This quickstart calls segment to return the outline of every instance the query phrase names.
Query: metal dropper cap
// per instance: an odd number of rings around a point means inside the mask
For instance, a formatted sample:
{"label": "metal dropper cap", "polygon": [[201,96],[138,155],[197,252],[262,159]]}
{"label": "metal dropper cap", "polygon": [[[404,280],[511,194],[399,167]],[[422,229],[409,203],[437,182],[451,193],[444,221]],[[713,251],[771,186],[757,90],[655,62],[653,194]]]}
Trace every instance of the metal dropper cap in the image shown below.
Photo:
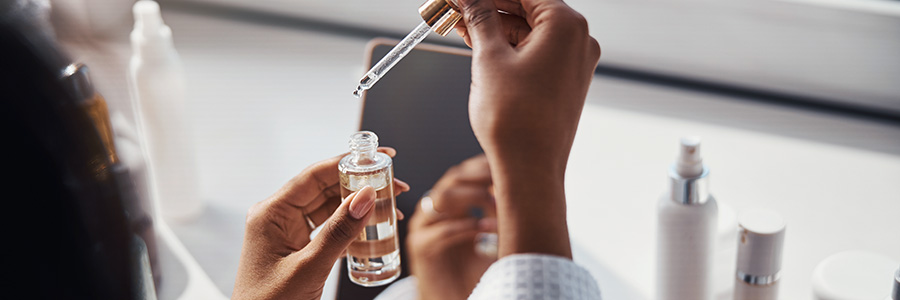
{"label": "metal dropper cap", "polygon": [[448,0],[428,0],[419,7],[419,12],[426,24],[430,26],[433,31],[445,37],[462,17],[456,6]]}

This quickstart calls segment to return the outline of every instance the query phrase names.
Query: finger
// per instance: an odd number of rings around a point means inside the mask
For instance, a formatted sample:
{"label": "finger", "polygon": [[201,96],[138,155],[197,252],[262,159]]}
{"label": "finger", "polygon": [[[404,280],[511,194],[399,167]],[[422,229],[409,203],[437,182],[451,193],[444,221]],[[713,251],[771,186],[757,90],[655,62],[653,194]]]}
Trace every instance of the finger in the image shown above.
{"label": "finger", "polygon": [[427,196],[422,198],[416,207],[410,220],[408,224],[409,228],[426,227],[440,220],[448,219],[443,215],[433,211],[423,209],[423,201],[428,201]]}
{"label": "finger", "polygon": [[456,26],[456,31],[459,36],[462,37],[467,46],[472,47],[471,38],[468,36],[466,28],[463,22],[459,22]]}
{"label": "finger", "polygon": [[510,14],[501,14],[502,23],[504,32],[506,35],[507,39],[511,45],[517,45],[526,38],[527,35],[531,32],[531,28],[525,19],[519,16],[514,15]]}
{"label": "finger", "polygon": [[399,220],[403,220],[405,219],[405,215],[403,214],[401,210],[397,209],[395,209],[396,211],[397,219]]}
{"label": "finger", "polygon": [[[337,199],[339,202],[340,198],[341,189],[339,184],[335,184],[324,189],[311,200],[302,207],[307,212],[317,210],[325,203]],[[328,216],[331,213],[336,206],[331,208],[328,212]]]}
{"label": "finger", "polygon": [[341,204],[342,202],[339,197],[335,197],[330,199],[322,204],[318,208],[311,211],[309,210],[306,211],[308,216],[315,225],[319,226],[325,222],[335,211]]}
{"label": "finger", "polygon": [[[563,1],[564,0],[518,0],[521,11],[526,18],[529,23],[533,26],[535,25],[533,22],[538,15],[560,8],[560,4],[567,7]],[[516,1],[514,0],[505,0],[508,1]]]}
{"label": "finger", "polygon": [[455,171],[459,172],[455,174],[460,181],[476,183],[489,184],[491,183],[491,175],[490,170],[486,156],[483,153],[463,161]]}
{"label": "finger", "polygon": [[276,193],[275,201],[289,204],[293,206],[300,207],[306,206],[315,200],[328,199],[327,195],[320,195],[327,190],[332,194],[339,182],[339,176],[337,166],[341,158],[347,154],[345,153],[316,163],[308,167],[295,176]]}
{"label": "finger", "polygon": [[[338,162],[349,153],[344,153],[334,157],[318,162],[308,167],[295,176],[277,192],[277,196],[272,198],[277,202],[283,202],[298,207],[306,207],[310,210],[314,210],[328,199],[340,194],[339,185],[339,176],[337,166]],[[381,152],[393,157],[397,154],[396,149],[389,147],[379,147],[376,151]]]}
{"label": "finger", "polygon": [[395,197],[403,192],[407,192],[411,189],[410,185],[399,179],[395,178],[393,179],[394,189],[394,195]]}
{"label": "finger", "polygon": [[383,147],[378,147],[377,151],[380,152],[384,153],[393,158],[394,157],[396,156],[397,152],[397,150],[391,147],[381,146]]}
{"label": "finger", "polygon": [[[495,0],[495,4],[510,6],[506,8],[514,11],[510,12],[498,6],[498,8],[505,12],[500,14],[503,31],[509,43],[513,45],[517,45],[521,41],[531,32],[531,28],[527,21],[524,19],[521,6],[519,4],[504,0]],[[471,39],[468,33],[465,22],[461,21],[455,27],[458,35],[463,38],[466,44],[470,47],[472,47]],[[511,8],[514,3],[515,9]]]}
{"label": "finger", "polygon": [[373,188],[368,186],[349,196],[349,200],[343,202],[325,222],[319,234],[302,250],[303,254],[296,254],[311,260],[313,262],[320,262],[330,267],[336,259],[340,257],[351,242],[358,238],[373,210],[376,196]]}
{"label": "finger", "polygon": [[455,184],[450,186],[442,186],[438,187],[430,193],[429,197],[431,197],[434,210],[449,216],[466,216],[472,206],[481,207],[493,206],[490,193],[487,186],[479,184]]}
{"label": "finger", "polygon": [[581,15],[561,0],[520,0],[522,8],[524,12],[524,17],[532,29],[539,29],[546,30],[546,34],[541,36],[548,38],[566,38],[572,36],[580,36],[577,31],[582,30],[586,31],[586,22],[583,16]]}
{"label": "finger", "polygon": [[422,243],[433,249],[444,249],[465,243],[473,243],[475,237],[479,231],[476,219],[466,218],[468,219],[460,219],[448,220],[434,224],[422,231],[420,236],[424,237]]}
{"label": "finger", "polygon": [[[315,224],[322,224],[335,210],[341,204],[341,199],[337,195],[339,192],[339,184],[328,188],[330,189],[334,189],[334,195],[330,192],[323,193],[315,200],[303,208],[307,214]],[[394,181],[395,186],[394,191],[395,197],[403,192],[409,191],[410,188],[408,184],[400,180],[395,178]],[[398,220],[403,220],[405,217],[401,211],[397,209],[398,215]]]}
{"label": "finger", "polygon": [[496,233],[497,231],[497,219],[493,218],[483,218],[478,220],[478,224],[477,225],[479,230],[483,232],[492,232]]}
{"label": "finger", "polygon": [[463,16],[463,20],[467,30],[466,34],[470,37],[472,43],[473,49],[477,50],[482,49],[487,50],[510,49],[504,38],[501,19],[493,0],[459,0],[458,3]]}
{"label": "finger", "polygon": [[523,7],[520,1],[516,0],[494,0],[494,3],[498,10],[514,15],[521,17],[525,17],[526,15]]}
{"label": "finger", "polygon": [[[322,204],[336,199],[340,200],[340,185],[336,184],[329,187],[324,190],[311,201],[303,207],[307,213],[308,212],[319,210]],[[410,190],[410,187],[407,183],[395,178],[394,181],[394,195],[395,197]],[[338,203],[327,207],[327,214],[321,220],[315,219],[318,224],[334,211],[337,206]]]}

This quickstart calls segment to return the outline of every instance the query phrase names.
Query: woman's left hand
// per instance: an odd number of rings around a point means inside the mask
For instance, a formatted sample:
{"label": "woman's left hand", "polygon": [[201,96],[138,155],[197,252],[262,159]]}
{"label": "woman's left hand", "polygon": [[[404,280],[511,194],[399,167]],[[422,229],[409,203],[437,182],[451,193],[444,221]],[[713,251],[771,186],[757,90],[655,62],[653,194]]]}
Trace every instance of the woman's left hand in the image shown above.
{"label": "woman's left hand", "polygon": [[[457,300],[466,299],[475,287],[482,275],[496,259],[496,253],[489,255],[476,251],[476,239],[479,234],[496,232],[496,211],[490,190],[491,176],[487,160],[482,154],[449,169],[435,185],[427,197],[423,198],[409,222],[409,230],[406,241],[411,272],[416,277],[420,300]],[[473,207],[482,212],[482,219],[472,215]]]}
{"label": "woman's left hand", "polygon": [[[248,212],[244,239],[237,277],[232,299],[320,299],[325,281],[335,261],[343,255],[346,248],[362,231],[374,206],[375,192],[373,188],[367,187],[348,196],[346,201],[341,202],[338,163],[343,154],[310,166],[292,179],[270,198],[254,205]],[[405,182],[394,180],[394,194],[408,191],[409,187]],[[311,241],[309,236],[315,224],[320,224],[321,230]],[[393,156],[397,153],[393,148],[381,147],[379,151]]]}

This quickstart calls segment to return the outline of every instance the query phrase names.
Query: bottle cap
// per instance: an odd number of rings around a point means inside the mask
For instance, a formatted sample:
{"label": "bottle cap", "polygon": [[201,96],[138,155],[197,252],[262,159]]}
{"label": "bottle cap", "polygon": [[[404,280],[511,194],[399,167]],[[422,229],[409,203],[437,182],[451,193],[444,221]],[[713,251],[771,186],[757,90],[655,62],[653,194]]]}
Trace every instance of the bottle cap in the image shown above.
{"label": "bottle cap", "polygon": [[450,31],[462,17],[457,8],[450,0],[428,0],[419,7],[419,13],[423,19],[432,29],[434,31],[442,36],[446,36]]}
{"label": "bottle cap", "polygon": [[896,285],[897,278],[896,268],[900,262],[891,257],[878,253],[859,250],[851,250],[834,254],[821,261],[814,270],[811,281],[815,300],[864,299],[881,299],[892,293],[888,278],[893,277]]}
{"label": "bottle cap", "polygon": [[773,283],[779,279],[782,262],[782,252],[784,241],[786,224],[781,216],[775,212],[760,210],[755,210],[742,213],[739,217],[739,237],[736,272],[738,279],[751,284],[765,285]]}
{"label": "bottle cap", "polygon": [[74,63],[67,66],[63,69],[62,76],[63,80],[67,82],[68,87],[73,95],[77,97],[79,101],[82,101],[93,98],[95,92],[90,79],[88,67],[81,63]]}

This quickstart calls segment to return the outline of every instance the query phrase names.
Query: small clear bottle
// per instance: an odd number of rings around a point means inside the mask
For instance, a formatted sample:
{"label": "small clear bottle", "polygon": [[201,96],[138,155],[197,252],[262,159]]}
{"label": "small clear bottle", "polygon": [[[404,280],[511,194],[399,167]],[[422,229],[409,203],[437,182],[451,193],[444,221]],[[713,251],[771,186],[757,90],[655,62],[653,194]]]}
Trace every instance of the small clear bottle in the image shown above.
{"label": "small clear bottle", "polygon": [[341,195],[344,200],[351,194],[367,186],[373,187],[376,192],[374,212],[357,240],[351,243],[347,250],[347,258],[348,274],[351,281],[362,286],[371,287],[385,285],[397,279],[400,274],[400,256],[397,229],[396,202],[393,190],[392,160],[390,156],[376,151],[378,144],[378,139],[375,133],[368,131],[361,131],[352,135],[350,142],[350,154],[342,158],[339,164]]}

